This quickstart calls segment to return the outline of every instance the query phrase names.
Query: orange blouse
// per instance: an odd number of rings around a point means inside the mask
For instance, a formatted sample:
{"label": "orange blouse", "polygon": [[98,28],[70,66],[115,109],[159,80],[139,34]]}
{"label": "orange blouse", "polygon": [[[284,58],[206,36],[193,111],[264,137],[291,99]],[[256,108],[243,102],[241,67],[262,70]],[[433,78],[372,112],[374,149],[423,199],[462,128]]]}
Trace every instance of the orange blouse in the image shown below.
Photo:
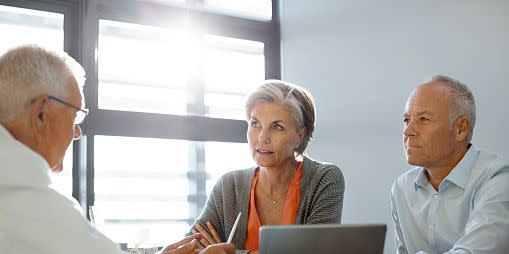
{"label": "orange blouse", "polygon": [[[297,215],[300,198],[300,187],[302,178],[303,164],[301,161],[290,183],[283,209],[281,219],[279,225],[289,225],[294,224]],[[261,226],[256,207],[255,196],[255,189],[257,182],[259,169],[257,169],[253,178],[250,191],[250,200],[248,213],[247,234],[245,248],[249,250],[259,250],[259,229]]]}

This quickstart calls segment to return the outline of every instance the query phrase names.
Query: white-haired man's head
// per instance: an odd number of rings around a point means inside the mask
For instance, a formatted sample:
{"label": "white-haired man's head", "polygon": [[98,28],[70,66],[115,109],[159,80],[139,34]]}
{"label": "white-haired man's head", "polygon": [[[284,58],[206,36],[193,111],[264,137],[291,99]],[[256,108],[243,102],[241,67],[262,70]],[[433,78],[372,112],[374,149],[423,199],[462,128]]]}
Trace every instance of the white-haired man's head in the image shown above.
{"label": "white-haired man's head", "polygon": [[9,50],[0,57],[0,124],[8,130],[13,137],[43,157],[54,171],[61,171],[61,164],[66,150],[73,138],[77,140],[81,135],[81,130],[77,121],[81,120],[89,111],[84,108],[84,101],[82,89],[85,81],[84,71],[80,64],[64,52],[56,52],[34,45],[24,45]]}
{"label": "white-haired man's head", "polygon": [[81,90],[84,84],[85,78],[85,73],[81,65],[66,53],[53,51],[34,45],[24,45],[9,50],[4,54],[0,58],[0,123],[8,123],[24,110],[25,106],[34,98],[41,94],[50,94],[61,97],[65,97],[68,93],[67,88],[67,83],[69,78],[74,77],[76,80]]}

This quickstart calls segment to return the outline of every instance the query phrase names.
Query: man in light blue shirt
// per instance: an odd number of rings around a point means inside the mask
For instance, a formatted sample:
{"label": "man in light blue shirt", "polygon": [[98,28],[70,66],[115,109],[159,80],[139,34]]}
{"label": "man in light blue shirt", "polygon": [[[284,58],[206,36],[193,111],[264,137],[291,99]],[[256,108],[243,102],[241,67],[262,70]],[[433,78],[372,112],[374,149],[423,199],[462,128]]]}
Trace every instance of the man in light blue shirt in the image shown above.
{"label": "man in light blue shirt", "polygon": [[475,123],[475,103],[473,95],[464,84],[445,76],[436,76],[429,82],[423,84],[414,90],[407,101],[404,116],[404,128],[403,137],[408,163],[417,167],[400,176],[393,185],[391,193],[392,214],[395,224],[398,253],[468,253],[472,254],[489,253],[509,253],[509,164],[500,161],[495,155],[480,151],[470,143]]}

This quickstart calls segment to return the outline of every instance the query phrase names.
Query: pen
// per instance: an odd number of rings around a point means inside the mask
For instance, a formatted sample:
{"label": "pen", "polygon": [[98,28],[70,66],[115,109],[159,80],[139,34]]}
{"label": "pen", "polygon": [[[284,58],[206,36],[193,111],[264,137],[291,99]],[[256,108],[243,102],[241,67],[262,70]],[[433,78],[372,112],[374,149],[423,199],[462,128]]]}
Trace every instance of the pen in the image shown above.
{"label": "pen", "polygon": [[239,221],[240,221],[241,213],[240,211],[235,221],[229,236],[228,239],[227,243],[231,243],[232,240],[238,225]]}

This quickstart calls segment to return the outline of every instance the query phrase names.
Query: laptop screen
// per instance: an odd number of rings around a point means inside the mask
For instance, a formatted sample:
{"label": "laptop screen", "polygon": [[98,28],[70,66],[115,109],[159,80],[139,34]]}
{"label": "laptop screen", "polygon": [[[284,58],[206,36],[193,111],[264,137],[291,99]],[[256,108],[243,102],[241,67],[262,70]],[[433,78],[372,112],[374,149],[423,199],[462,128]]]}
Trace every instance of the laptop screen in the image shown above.
{"label": "laptop screen", "polygon": [[382,224],[358,225],[344,225],[319,224],[315,225],[300,225],[278,226],[263,226],[260,230],[260,254],[276,254],[291,253],[296,254],[313,253],[370,254],[383,254],[384,245],[386,230],[386,225]]}

